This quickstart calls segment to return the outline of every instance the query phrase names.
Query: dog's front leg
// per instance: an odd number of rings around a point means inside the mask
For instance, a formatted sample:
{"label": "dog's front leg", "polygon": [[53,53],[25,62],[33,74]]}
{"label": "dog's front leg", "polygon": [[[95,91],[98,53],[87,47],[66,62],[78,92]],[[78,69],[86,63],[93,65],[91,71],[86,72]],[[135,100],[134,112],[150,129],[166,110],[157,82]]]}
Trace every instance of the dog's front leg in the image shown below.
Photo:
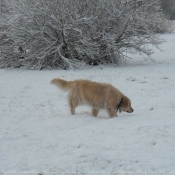
{"label": "dog's front leg", "polygon": [[115,115],[116,116],[115,108],[113,107],[108,107],[107,110],[108,114],[112,119]]}
{"label": "dog's front leg", "polygon": [[99,109],[95,108],[92,108],[92,115],[95,117],[98,115]]}

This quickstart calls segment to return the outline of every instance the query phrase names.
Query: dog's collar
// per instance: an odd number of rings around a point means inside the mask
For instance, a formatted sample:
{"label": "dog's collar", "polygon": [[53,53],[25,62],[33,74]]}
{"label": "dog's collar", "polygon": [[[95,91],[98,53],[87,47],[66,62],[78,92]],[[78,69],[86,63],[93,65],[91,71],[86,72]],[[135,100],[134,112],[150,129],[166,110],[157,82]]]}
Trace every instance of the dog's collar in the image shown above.
{"label": "dog's collar", "polygon": [[117,109],[116,114],[122,105],[123,99],[125,97],[122,97],[117,107]]}

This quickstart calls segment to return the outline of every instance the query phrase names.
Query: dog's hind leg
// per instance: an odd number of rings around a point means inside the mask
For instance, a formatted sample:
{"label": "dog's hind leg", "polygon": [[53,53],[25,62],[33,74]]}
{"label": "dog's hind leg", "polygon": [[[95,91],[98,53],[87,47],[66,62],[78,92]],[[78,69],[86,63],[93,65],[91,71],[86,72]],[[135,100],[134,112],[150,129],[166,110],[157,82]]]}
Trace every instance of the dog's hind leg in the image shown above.
{"label": "dog's hind leg", "polygon": [[77,94],[70,93],[69,96],[69,101],[70,111],[72,115],[75,115],[75,108],[78,106],[79,102],[77,95],[76,97]]}
{"label": "dog's hind leg", "polygon": [[95,108],[92,108],[92,115],[95,117],[98,115],[99,109]]}

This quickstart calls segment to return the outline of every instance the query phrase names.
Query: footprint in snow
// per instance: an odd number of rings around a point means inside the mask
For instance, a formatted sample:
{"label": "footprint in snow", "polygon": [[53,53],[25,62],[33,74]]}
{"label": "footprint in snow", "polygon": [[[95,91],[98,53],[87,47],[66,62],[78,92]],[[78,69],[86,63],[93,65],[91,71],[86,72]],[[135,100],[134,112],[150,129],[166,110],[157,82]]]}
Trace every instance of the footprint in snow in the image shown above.
{"label": "footprint in snow", "polygon": [[166,80],[170,78],[166,77],[162,77],[159,79],[163,79]]}
{"label": "footprint in snow", "polygon": [[129,81],[133,81],[133,82],[138,80],[132,77],[130,77],[126,79]]}

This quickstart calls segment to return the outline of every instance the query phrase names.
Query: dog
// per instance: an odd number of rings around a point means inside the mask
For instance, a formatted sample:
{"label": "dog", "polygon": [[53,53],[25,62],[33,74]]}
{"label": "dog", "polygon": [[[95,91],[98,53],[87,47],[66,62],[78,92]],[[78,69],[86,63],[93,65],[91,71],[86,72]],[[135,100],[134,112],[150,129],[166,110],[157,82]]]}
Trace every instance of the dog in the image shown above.
{"label": "dog", "polygon": [[97,116],[100,109],[105,109],[111,118],[118,115],[117,114],[117,113],[119,109],[119,112],[125,111],[126,112],[131,113],[135,110],[131,107],[131,100],[116,88],[110,84],[95,82],[90,81],[81,79],[72,81],[67,81],[62,79],[56,78],[50,81],[50,83],[55,85],[61,89],[62,89],[69,92],[68,101],[69,99],[70,110],[72,115],[75,115],[75,109],[78,105],[85,104],[90,105],[92,108],[92,114],[95,118]]}

